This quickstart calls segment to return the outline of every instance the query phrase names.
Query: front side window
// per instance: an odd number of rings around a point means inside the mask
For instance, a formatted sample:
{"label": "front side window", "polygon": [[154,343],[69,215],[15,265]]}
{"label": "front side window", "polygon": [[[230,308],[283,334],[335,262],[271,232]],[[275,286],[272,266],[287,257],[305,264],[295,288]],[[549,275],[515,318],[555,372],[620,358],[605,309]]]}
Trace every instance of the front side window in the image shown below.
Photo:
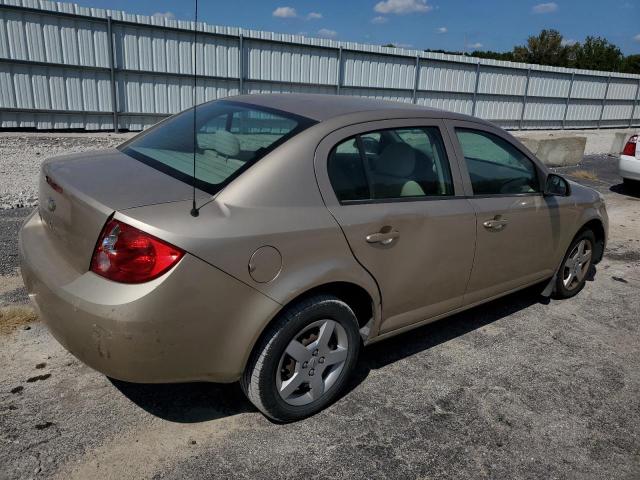
{"label": "front side window", "polygon": [[453,195],[454,191],[450,168],[440,132],[437,127],[416,127],[412,128],[391,129],[381,130],[351,137],[337,145],[332,151],[329,157],[328,169],[331,182],[338,198],[341,202],[446,196]]}
{"label": "front side window", "polygon": [[474,195],[502,195],[535,193],[540,192],[537,170],[533,162],[509,142],[496,135],[484,131],[468,129],[457,128],[456,133],[463,152],[466,164],[470,177]]}
{"label": "front side window", "polygon": [[[197,187],[213,195],[245,169],[282,143],[314,123],[308,119],[283,112],[245,104],[226,101],[218,101],[199,106],[196,112],[194,133],[194,113],[192,109],[177,115],[129,141],[120,147],[122,152],[132,157],[188,183],[194,182]],[[195,183],[194,178],[194,148],[195,152]]]}

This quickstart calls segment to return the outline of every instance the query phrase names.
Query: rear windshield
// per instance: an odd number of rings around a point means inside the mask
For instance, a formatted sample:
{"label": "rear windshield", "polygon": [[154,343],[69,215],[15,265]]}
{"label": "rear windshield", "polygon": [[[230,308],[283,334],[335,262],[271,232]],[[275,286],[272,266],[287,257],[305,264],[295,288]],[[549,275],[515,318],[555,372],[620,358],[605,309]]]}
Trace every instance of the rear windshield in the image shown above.
{"label": "rear windshield", "polygon": [[[142,162],[214,195],[244,170],[282,143],[313,124],[313,120],[277,110],[229,101],[216,101],[197,107],[194,117],[193,108],[168,119],[119,147],[122,152]],[[194,175],[194,145],[195,149],[195,180]]]}

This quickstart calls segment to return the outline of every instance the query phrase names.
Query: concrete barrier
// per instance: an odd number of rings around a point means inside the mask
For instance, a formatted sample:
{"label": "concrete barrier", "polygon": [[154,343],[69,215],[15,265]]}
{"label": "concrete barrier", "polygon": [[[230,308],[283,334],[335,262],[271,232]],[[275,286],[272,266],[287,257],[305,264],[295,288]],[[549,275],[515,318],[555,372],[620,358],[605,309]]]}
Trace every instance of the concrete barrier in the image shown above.
{"label": "concrete barrier", "polygon": [[538,137],[530,137],[523,135],[518,135],[520,141],[540,159],[547,165],[556,167],[563,166],[574,166],[580,163],[583,159],[587,138],[580,136]]}
{"label": "concrete barrier", "polygon": [[631,132],[615,132],[611,148],[609,153],[613,155],[618,155],[623,149],[627,141],[631,135]]}
{"label": "concrete barrier", "polygon": [[585,155],[600,155],[607,154],[617,156],[630,136],[640,132],[640,128],[624,128],[622,129],[594,129],[572,130],[546,130],[510,131],[513,135],[520,139],[533,140],[577,136],[586,138],[586,146],[584,152]]}

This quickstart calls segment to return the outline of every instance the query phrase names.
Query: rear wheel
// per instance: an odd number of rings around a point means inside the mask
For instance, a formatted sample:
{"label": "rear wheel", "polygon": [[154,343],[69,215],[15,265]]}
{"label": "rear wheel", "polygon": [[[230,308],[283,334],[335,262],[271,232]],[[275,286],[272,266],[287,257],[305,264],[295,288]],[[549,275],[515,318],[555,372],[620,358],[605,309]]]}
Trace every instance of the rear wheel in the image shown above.
{"label": "rear wheel", "polygon": [[585,230],[577,235],[571,244],[564,257],[563,262],[557,274],[555,293],[560,298],[569,298],[575,295],[584,287],[588,275],[593,263],[595,240],[595,236],[591,230]]}
{"label": "rear wheel", "polygon": [[243,390],[251,402],[266,415],[275,420],[285,422],[298,420],[314,414],[327,406],[339,395],[355,366],[359,352],[360,342],[357,319],[349,306],[338,298],[326,295],[318,295],[287,308],[265,334],[253,353],[241,381]]}

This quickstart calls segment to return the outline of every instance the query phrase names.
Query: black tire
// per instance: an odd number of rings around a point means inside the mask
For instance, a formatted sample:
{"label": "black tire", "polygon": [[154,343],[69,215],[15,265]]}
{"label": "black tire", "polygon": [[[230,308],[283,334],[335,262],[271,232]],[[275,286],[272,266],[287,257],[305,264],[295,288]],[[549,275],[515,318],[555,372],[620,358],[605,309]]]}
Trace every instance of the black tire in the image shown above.
{"label": "black tire", "polygon": [[[323,409],[330,404],[339,396],[356,365],[361,342],[357,320],[353,311],[345,302],[331,295],[316,295],[287,307],[263,335],[254,349],[240,382],[242,389],[250,401],[266,416],[278,422],[290,422],[299,420],[312,415]],[[305,405],[291,405],[284,400],[278,390],[276,376],[282,374],[280,361],[291,341],[307,328],[315,323],[327,319],[335,321],[342,327],[348,341],[346,357],[336,380],[320,397]]]}
{"label": "black tire", "polygon": [[[576,235],[566,252],[557,274],[554,292],[555,297],[561,299],[571,298],[581,291],[584,287],[592,269],[595,252],[596,244],[594,233],[590,230],[583,230]],[[575,248],[581,241],[586,241],[590,246],[591,254],[589,260],[583,264],[585,275],[578,281],[568,287],[565,284],[565,273],[571,268],[566,265]]]}

